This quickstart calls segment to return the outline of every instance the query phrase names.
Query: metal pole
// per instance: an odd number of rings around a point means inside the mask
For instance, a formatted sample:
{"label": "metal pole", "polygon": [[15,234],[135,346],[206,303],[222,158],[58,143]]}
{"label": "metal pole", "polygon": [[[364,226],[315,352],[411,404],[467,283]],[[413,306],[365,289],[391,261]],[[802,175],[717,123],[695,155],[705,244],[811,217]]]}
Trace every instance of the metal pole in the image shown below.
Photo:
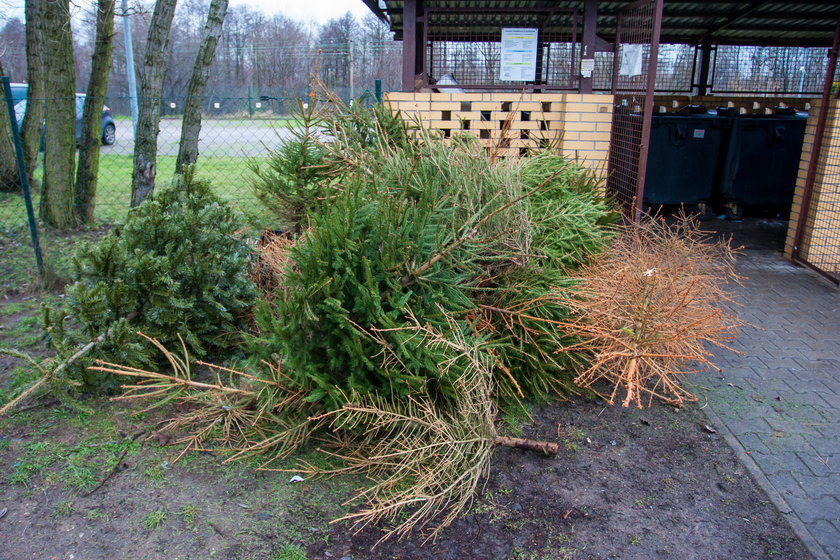
{"label": "metal pole", "polygon": [[381,79],[376,79],[375,82],[375,96],[378,102],[382,102],[382,83]]}
{"label": "metal pole", "polygon": [[[822,272],[802,259],[800,252],[804,236],[806,223],[808,218],[812,193],[817,171],[820,161],[826,124],[832,93],[833,80],[836,70],[838,57],[840,53],[840,18],[835,28],[833,44],[829,54],[829,60],[827,66],[820,109],[817,119],[815,133],[805,180],[800,210],[794,235],[794,240],[792,250],[792,256],[793,260]],[[822,273],[836,282],[837,278]]]}
{"label": "metal pole", "polygon": [[133,50],[132,34],[130,20],[128,13],[127,0],[122,0],[121,6],[123,13],[122,17],[123,23],[126,64],[126,70],[128,83],[129,97],[133,128],[135,137],[139,112],[136,79],[136,73]]}
{"label": "metal pole", "polygon": [[623,20],[623,16],[620,12],[616,18],[616,32],[615,36],[612,74],[611,85],[611,95],[616,96],[618,91],[617,85],[618,83],[621,48],[621,32]]}
{"label": "metal pole", "polygon": [[13,102],[12,94],[10,86],[10,78],[7,76],[2,76],[2,83],[10,122],[17,160],[21,185],[23,191],[32,242],[35,253],[39,275],[43,278],[45,273],[43,260],[39,241],[36,221],[29,188],[28,177],[24,160],[23,150]]}
{"label": "metal pole", "polygon": [[584,4],[584,15],[582,45],[583,49],[581,60],[581,72],[579,84],[579,91],[583,94],[591,94],[593,90],[592,87],[592,77],[594,68],[595,52],[595,43],[597,35],[597,0],[586,0]]}
{"label": "metal pole", "polygon": [[649,0],[653,7],[653,25],[650,49],[646,87],[643,109],[643,123],[638,164],[636,191],[635,195],[634,222],[640,222],[642,213],[642,205],[649,147],[650,132],[652,119],[659,46],[664,0]]}
{"label": "metal pole", "polygon": [[349,47],[349,87],[350,101],[351,107],[355,97],[354,78],[354,53],[353,40],[349,39],[348,43]]}
{"label": "metal pole", "polygon": [[416,62],[417,38],[417,0],[405,0],[403,3],[403,29],[402,84],[402,89],[406,92],[414,92],[414,85]]}
{"label": "metal pole", "polygon": [[697,83],[697,92],[698,96],[704,96],[708,95],[709,89],[709,73],[711,65],[711,53],[712,47],[711,42],[707,39],[705,39],[700,46],[701,51],[699,77]]}

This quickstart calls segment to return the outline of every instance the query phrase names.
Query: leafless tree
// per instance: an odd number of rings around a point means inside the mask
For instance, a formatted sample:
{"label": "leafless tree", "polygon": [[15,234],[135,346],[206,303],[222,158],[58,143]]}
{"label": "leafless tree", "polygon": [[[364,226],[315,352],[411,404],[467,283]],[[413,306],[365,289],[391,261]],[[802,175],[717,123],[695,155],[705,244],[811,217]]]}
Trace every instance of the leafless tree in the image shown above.
{"label": "leafless tree", "polygon": [[70,23],[70,8],[68,0],[43,0],[43,9],[38,21],[41,25],[41,32],[46,90],[51,99],[46,102],[45,115],[49,133],[45,135],[44,177],[40,207],[40,217],[48,225],[61,229],[72,228],[77,224],[74,209],[75,129],[75,76],[72,35]]}
{"label": "leafless tree", "polygon": [[187,89],[181,133],[179,151],[176,163],[176,174],[182,173],[185,165],[194,165],[198,157],[198,140],[201,127],[201,106],[211,66],[213,61],[218,40],[228,7],[228,0],[211,0],[206,23],[204,29],[204,36],[196,58],[191,78]]}
{"label": "leafless tree", "polygon": [[43,130],[44,114],[45,81],[43,55],[41,47],[43,43],[41,28],[38,23],[43,5],[43,0],[27,0],[25,4],[26,32],[25,41],[28,88],[27,97],[27,109],[22,125],[21,135],[23,146],[25,164],[31,186],[35,186],[34,175]]}
{"label": "leafless tree", "polygon": [[79,151],[79,160],[76,178],[76,212],[78,223],[83,224],[93,220],[96,188],[99,170],[99,155],[102,132],[101,123],[113,47],[115,0],[98,0],[96,10],[96,37],[82,118],[82,124]]}
{"label": "leafless tree", "polygon": [[[20,188],[20,184],[11,132],[11,127],[7,111],[6,98],[3,90],[0,90],[0,102],[2,102],[2,106],[0,106],[0,191],[9,192],[15,192]],[[0,62],[0,75],[5,75],[1,60]]]}
{"label": "leafless tree", "polygon": [[157,136],[160,117],[160,98],[165,68],[165,54],[168,47],[171,27],[177,0],[157,0],[149,28],[143,67],[140,82],[139,111],[134,150],[134,166],[132,186],[131,206],[135,207],[142,203],[154,189],[156,173]]}

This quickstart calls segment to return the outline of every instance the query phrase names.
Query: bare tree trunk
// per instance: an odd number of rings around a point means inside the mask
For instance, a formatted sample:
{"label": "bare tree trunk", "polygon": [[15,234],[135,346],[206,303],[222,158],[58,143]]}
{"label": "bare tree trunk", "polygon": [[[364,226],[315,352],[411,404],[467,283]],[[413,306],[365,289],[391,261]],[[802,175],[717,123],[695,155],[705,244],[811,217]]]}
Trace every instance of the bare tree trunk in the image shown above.
{"label": "bare tree trunk", "polygon": [[[6,105],[6,97],[1,87],[0,90],[0,101],[2,101],[2,106],[0,109],[0,191],[5,192],[18,192],[20,189],[20,183],[13,143],[11,126]],[[4,75],[2,64],[0,61],[0,75]]]}
{"label": "bare tree trunk", "polygon": [[113,47],[115,0],[97,0],[96,36],[90,75],[83,112],[75,195],[76,214],[79,224],[92,222],[95,208],[95,198],[99,167],[99,160],[102,131],[102,114],[107,87]]}
{"label": "bare tree trunk", "polygon": [[175,174],[182,174],[184,166],[194,165],[198,157],[198,140],[201,127],[201,107],[212,63],[214,59],[216,48],[228,7],[228,0],[211,0],[203,37],[195,62],[192,74],[188,85],[183,118],[178,157],[177,156]]}
{"label": "bare tree trunk", "polygon": [[165,66],[165,53],[168,46],[170,30],[177,0],[157,0],[151,20],[149,28],[140,87],[139,112],[135,140],[131,206],[135,207],[142,203],[154,189],[156,172],[157,135],[160,117],[160,98],[163,82]]}
{"label": "bare tree trunk", "polygon": [[42,14],[43,0],[26,0],[25,5],[26,33],[26,53],[28,86],[26,114],[23,121],[21,132],[25,164],[30,186],[34,189],[40,188],[33,176],[42,139],[44,118],[45,77],[43,69],[43,19]]}
{"label": "bare tree trunk", "polygon": [[46,90],[50,98],[45,107],[46,123],[44,167],[44,181],[40,206],[40,217],[48,225],[62,229],[71,228],[76,225],[74,209],[75,125],[75,75],[69,5],[68,0],[44,0],[42,15],[44,36],[43,35],[44,70],[46,78]]}

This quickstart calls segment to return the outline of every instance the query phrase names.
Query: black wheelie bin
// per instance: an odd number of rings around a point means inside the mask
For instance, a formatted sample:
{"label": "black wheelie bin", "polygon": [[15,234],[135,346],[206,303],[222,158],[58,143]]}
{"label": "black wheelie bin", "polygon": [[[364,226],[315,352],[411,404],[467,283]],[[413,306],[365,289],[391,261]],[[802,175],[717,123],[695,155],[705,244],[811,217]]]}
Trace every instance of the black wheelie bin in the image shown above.
{"label": "black wheelie bin", "polygon": [[709,204],[719,175],[720,161],[723,156],[723,147],[728,136],[731,120],[710,113],[703,107],[696,107],[684,112],[653,114],[644,191],[644,203],[651,206],[668,205],[683,205],[696,208],[702,218],[712,218],[714,214]]}
{"label": "black wheelie bin", "polygon": [[743,207],[771,207],[777,211],[788,212],[792,201],[799,167],[807,119],[807,115],[788,108],[777,108],[774,115],[740,115],[733,118],[732,132],[722,170],[719,197],[725,206],[727,217],[738,219],[743,216]]}

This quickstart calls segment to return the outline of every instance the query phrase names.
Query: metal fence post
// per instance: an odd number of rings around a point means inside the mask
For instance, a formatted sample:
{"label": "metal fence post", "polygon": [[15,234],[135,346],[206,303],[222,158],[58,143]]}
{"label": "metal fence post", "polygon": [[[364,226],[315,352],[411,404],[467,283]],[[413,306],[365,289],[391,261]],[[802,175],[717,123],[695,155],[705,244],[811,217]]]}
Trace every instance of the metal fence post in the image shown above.
{"label": "metal fence post", "polygon": [[39,275],[43,278],[45,273],[42,255],[30,192],[23,152],[13,101],[10,83],[10,78],[7,76],[2,76],[2,82],[12,134],[16,154],[20,180],[25,202],[27,213],[31,238],[35,254]]}
{"label": "metal fence post", "polygon": [[805,178],[802,199],[794,236],[792,251],[792,261],[809,267],[836,283],[840,283],[840,277],[837,272],[827,271],[811,263],[807,256],[803,256],[801,249],[809,219],[813,218],[810,207],[818,169],[821,160],[827,119],[833,94],[832,92],[838,59],[840,55],[840,17],[835,28],[833,44],[829,52],[829,60],[827,66],[820,109],[817,119],[814,138]]}

